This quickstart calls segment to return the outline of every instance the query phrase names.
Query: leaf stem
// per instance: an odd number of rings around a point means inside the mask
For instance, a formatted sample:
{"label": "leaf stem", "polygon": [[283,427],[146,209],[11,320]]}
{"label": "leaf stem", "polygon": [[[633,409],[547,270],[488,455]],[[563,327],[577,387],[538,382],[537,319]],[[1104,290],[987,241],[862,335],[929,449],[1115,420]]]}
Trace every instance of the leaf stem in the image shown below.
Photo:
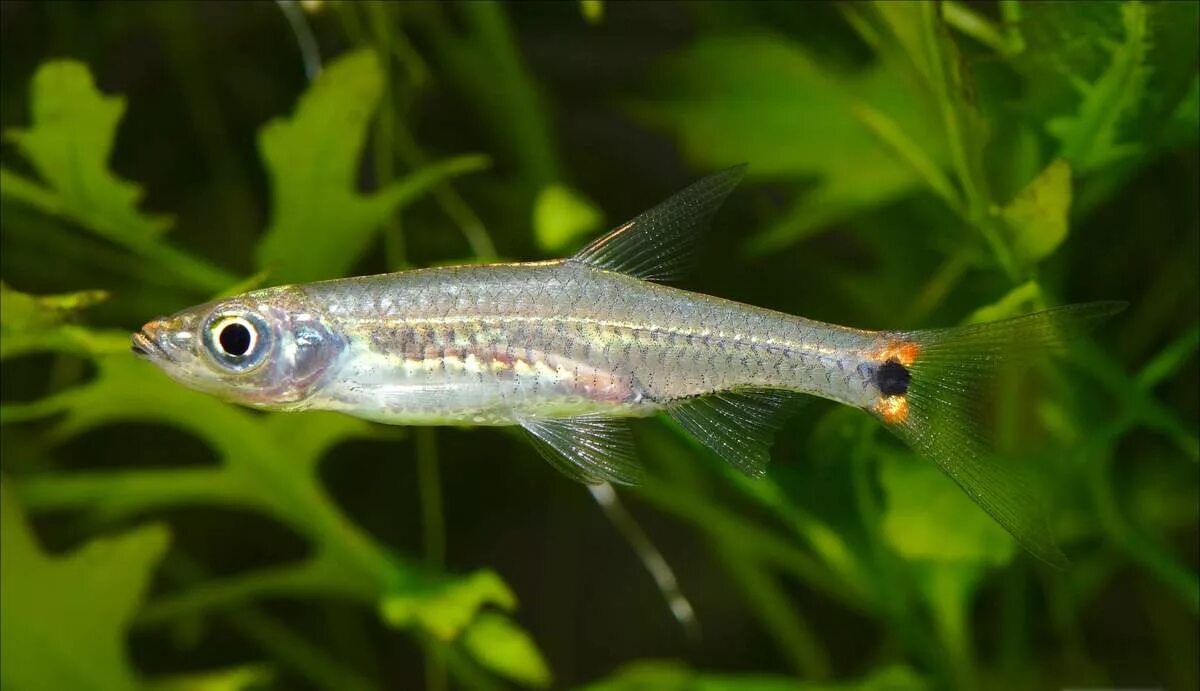
{"label": "leaf stem", "polygon": [[4,196],[36,209],[48,215],[87,227],[97,234],[158,266],[159,270],[182,281],[183,285],[207,292],[216,292],[237,281],[236,276],[188,253],[176,249],[160,240],[137,241],[121,237],[99,229],[87,219],[78,217],[65,207],[56,193],[25,177],[6,169],[0,169],[0,188]]}
{"label": "leaf stem", "polygon": [[[426,565],[433,570],[441,569],[445,559],[445,525],[438,462],[435,429],[430,427],[419,427],[414,430],[414,439],[416,447],[416,464],[419,493],[421,500],[423,539]],[[447,662],[443,645],[427,640],[424,646],[427,691],[444,691],[447,687]]]}
{"label": "leaf stem", "polygon": [[[448,218],[458,226],[476,258],[483,260],[495,259],[498,255],[495,246],[482,221],[449,181],[443,180],[433,187],[432,191],[434,198]],[[395,143],[397,152],[406,165],[413,167],[425,165],[429,158],[420,148],[403,122],[396,122]]]}
{"label": "leaf stem", "polygon": [[437,570],[443,566],[445,557],[445,528],[435,432],[433,427],[417,427],[414,431],[419,492],[421,499],[425,555],[427,565]]}
{"label": "leaf stem", "polygon": [[[235,608],[222,609],[219,613],[236,629],[255,641],[270,654],[318,686],[333,691],[375,691],[378,687],[355,670],[343,666],[320,648],[275,621],[253,605],[243,604]],[[207,577],[202,568],[185,553],[176,550],[164,565],[164,571],[175,580],[187,583],[207,581]],[[151,621],[135,619],[134,625],[153,625]]]}
{"label": "leaf stem", "polygon": [[194,503],[262,508],[265,503],[259,496],[244,489],[244,484],[226,469],[199,469],[151,470],[120,472],[58,473],[28,478],[16,484],[21,497],[31,508],[42,511],[69,508],[91,508],[107,519],[174,505]]}
{"label": "leaf stem", "polygon": [[[383,4],[368,1],[364,6],[370,15],[370,24],[374,30],[380,64],[383,74],[383,90],[380,109],[375,120],[375,127],[373,164],[378,188],[386,188],[395,178],[394,152],[395,130],[399,117],[395,107],[395,80],[386,47],[391,44],[391,20]],[[404,234],[398,218],[394,214],[384,222],[385,261],[389,270],[402,270],[408,267]]]}
{"label": "leaf stem", "polygon": [[1098,518],[1112,541],[1131,558],[1143,566],[1181,599],[1193,614],[1200,613],[1200,576],[1172,558],[1170,554],[1141,534],[1123,517],[1112,489],[1113,483],[1110,478],[1113,458],[1110,449],[1100,451],[1100,457],[1087,465],[1091,470],[1088,476],[1088,482]]}
{"label": "leaf stem", "polygon": [[[723,524],[710,519],[698,522],[698,526],[707,530],[716,556],[741,588],[744,600],[756,611],[758,619],[773,637],[785,656],[801,676],[818,680],[829,677],[830,667],[828,654],[808,624],[797,604],[789,601],[772,577],[762,559],[757,538],[752,538],[740,529],[727,530],[712,530],[713,526]],[[699,506],[708,506],[705,487],[696,471],[686,464],[678,463],[673,478],[675,487],[684,491],[666,492],[662,496],[673,497],[685,493],[689,502]]]}
{"label": "leaf stem", "polygon": [[314,683],[330,691],[374,691],[377,686],[354,670],[343,666],[323,652],[320,647],[295,634],[291,629],[278,623],[265,615],[256,607],[243,607],[234,612],[227,613],[230,624],[255,640],[277,658],[284,661]]}
{"label": "leaf stem", "polygon": [[977,40],[1002,55],[1009,55],[1012,51],[1012,42],[1003,34],[999,28],[986,18],[964,4],[953,0],[947,0],[943,5],[943,15],[946,23],[964,34]]}
{"label": "leaf stem", "polygon": [[738,542],[757,557],[797,577],[855,610],[864,611],[865,605],[817,560],[770,532],[732,512],[726,511],[708,503],[701,502],[691,496],[682,494],[672,487],[666,487],[654,482],[647,482],[637,488],[638,495],[658,508],[686,520],[716,537]]}
{"label": "leaf stem", "polygon": [[320,570],[311,559],[301,564],[270,568],[221,579],[204,580],[182,592],[163,597],[146,605],[135,620],[135,625],[142,626],[156,625],[180,617],[204,612],[211,609],[239,605],[264,596],[281,596],[305,594],[322,590]]}

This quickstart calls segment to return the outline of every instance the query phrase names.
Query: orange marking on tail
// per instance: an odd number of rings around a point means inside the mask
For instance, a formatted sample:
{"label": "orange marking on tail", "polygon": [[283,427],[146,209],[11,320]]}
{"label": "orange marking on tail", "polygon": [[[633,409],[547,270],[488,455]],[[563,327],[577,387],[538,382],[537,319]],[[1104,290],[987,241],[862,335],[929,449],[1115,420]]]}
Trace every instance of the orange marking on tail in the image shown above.
{"label": "orange marking on tail", "polygon": [[913,342],[892,341],[868,353],[869,357],[880,362],[886,362],[890,360],[894,360],[907,367],[915,361],[920,352],[920,347]]}
{"label": "orange marking on tail", "polygon": [[905,422],[909,413],[909,405],[907,397],[900,395],[882,397],[874,406],[876,411],[887,424],[897,424]]}

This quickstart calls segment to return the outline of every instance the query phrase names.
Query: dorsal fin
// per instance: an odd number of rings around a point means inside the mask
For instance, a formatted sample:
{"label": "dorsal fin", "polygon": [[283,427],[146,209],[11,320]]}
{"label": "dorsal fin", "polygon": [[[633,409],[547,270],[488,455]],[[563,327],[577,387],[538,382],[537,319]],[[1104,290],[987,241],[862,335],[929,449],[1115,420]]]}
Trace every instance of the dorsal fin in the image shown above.
{"label": "dorsal fin", "polygon": [[777,389],[746,388],[731,390],[679,401],[669,405],[666,412],[688,432],[742,472],[753,477],[763,477],[769,460],[769,449],[775,433],[804,399],[803,394]]}
{"label": "dorsal fin", "polygon": [[662,282],[675,280],[688,271],[693,260],[698,239],[713,214],[744,175],[744,164],[705,177],[656,206],[592,242],[577,253],[570,260],[598,268],[634,276],[642,279]]}

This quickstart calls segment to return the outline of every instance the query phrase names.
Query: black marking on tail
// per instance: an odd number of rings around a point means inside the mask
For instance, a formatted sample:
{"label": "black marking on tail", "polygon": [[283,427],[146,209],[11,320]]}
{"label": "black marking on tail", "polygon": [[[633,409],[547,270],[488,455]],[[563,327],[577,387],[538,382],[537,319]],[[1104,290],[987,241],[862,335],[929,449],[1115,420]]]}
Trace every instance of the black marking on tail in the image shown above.
{"label": "black marking on tail", "polygon": [[876,370],[876,383],[881,393],[885,396],[902,396],[907,393],[911,379],[911,372],[896,359],[889,359]]}

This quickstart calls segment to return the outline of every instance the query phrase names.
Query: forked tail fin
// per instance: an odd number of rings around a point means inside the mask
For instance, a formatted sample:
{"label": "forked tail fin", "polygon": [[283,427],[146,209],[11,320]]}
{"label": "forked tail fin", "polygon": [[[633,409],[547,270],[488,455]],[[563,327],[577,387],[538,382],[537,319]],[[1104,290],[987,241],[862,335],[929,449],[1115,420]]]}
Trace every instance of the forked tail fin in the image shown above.
{"label": "forked tail fin", "polygon": [[883,396],[872,410],[891,430],[953,479],[969,496],[1009,532],[1028,551],[1052,565],[1065,566],[1067,560],[1054,542],[1044,509],[1029,478],[1017,468],[993,455],[979,435],[978,419],[982,392],[1000,364],[1030,359],[1049,351],[1061,350],[1072,337],[1121,310],[1125,302],[1096,302],[1065,306],[1001,321],[951,328],[889,334],[889,341],[880,355],[879,381]]}

